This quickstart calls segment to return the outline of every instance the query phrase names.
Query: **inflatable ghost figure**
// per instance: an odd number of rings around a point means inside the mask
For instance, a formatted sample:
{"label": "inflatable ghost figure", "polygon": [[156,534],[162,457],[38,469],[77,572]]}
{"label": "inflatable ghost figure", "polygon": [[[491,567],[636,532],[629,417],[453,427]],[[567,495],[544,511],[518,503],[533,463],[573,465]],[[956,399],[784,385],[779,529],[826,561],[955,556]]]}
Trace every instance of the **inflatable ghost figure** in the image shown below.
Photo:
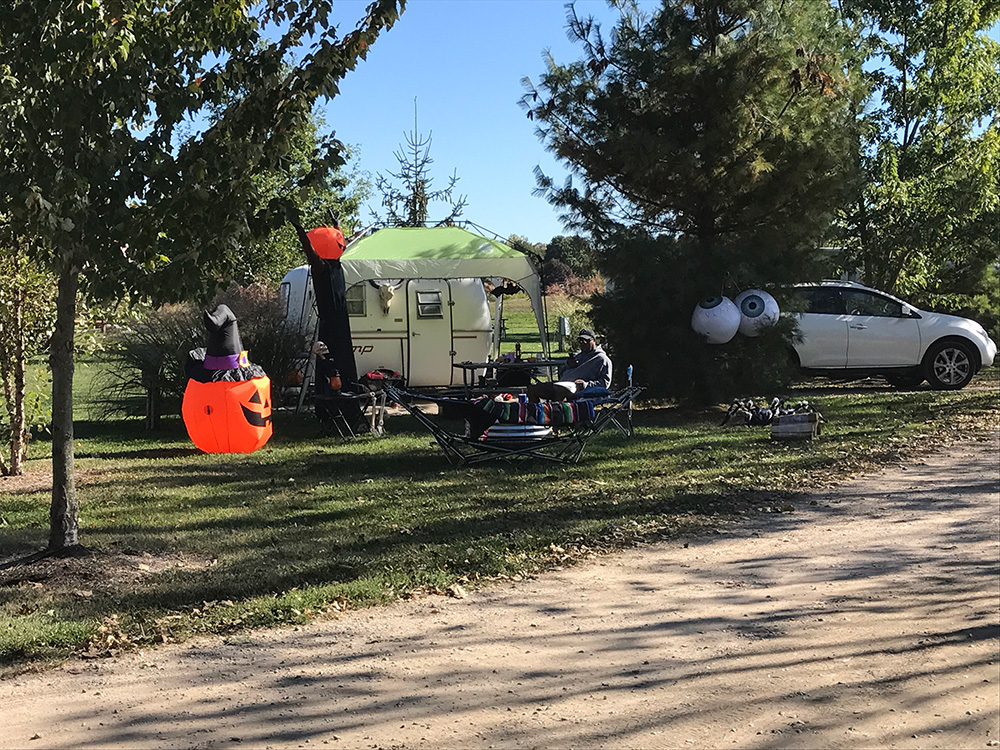
{"label": "inflatable ghost figure", "polygon": [[208,333],[208,347],[189,352],[186,368],[189,379],[183,396],[182,415],[189,437],[198,448],[207,453],[251,453],[266,444],[272,434],[270,380],[260,366],[250,363],[240,340],[236,317],[227,305],[220,305],[212,311],[204,313],[204,323]]}
{"label": "inflatable ghost figure", "polygon": [[734,302],[740,313],[739,332],[747,337],[754,337],[758,335],[766,328],[778,322],[780,311],[777,301],[767,292],[756,289],[749,289],[742,292],[735,298]]}
{"label": "inflatable ghost figure", "polygon": [[692,315],[691,325],[695,332],[705,337],[708,344],[725,344],[732,340],[739,329],[741,317],[740,312],[734,302],[723,296],[718,296],[705,299],[698,303]]}

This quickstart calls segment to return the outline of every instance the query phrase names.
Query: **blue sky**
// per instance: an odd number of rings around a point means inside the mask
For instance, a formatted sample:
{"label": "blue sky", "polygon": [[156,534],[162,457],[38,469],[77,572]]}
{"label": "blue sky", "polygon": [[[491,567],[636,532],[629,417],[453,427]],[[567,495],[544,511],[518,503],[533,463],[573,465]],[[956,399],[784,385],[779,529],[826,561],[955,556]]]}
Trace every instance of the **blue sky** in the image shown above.
{"label": "blue sky", "polygon": [[[415,97],[419,131],[434,136],[431,148],[433,188],[444,187],[453,171],[458,171],[458,191],[469,199],[462,217],[502,236],[518,234],[543,243],[564,232],[554,209],[542,198],[533,196],[535,166],[539,164],[546,173],[564,179],[566,173],[544,149],[518,102],[524,92],[521,81],[526,76],[537,82],[544,69],[543,50],[549,48],[557,61],[566,62],[582,57],[581,49],[567,40],[565,0],[411,0],[396,26],[373,44],[369,57],[342,81],[341,94],[326,105],[324,118],[340,140],[358,148],[357,167],[373,175],[399,169],[393,154],[413,129]],[[360,18],[366,4],[360,0],[338,0],[334,11],[342,34]],[[614,17],[605,0],[577,0],[577,13],[609,20],[605,25],[610,30]],[[429,219],[442,218],[445,206],[431,204]],[[368,223],[370,215],[366,210],[362,218]]]}
{"label": "blue sky", "polygon": [[[373,176],[399,170],[393,152],[398,150],[413,127],[416,98],[419,132],[434,136],[431,148],[433,188],[443,188],[454,171],[459,175],[458,191],[469,199],[463,217],[499,235],[519,234],[535,242],[546,242],[558,234],[565,234],[556,212],[543,198],[533,196],[535,165],[561,182],[568,173],[543,147],[518,103],[524,92],[521,80],[526,76],[537,82],[545,68],[543,54],[548,48],[558,63],[567,63],[583,56],[580,46],[567,40],[565,0],[410,0],[396,27],[379,37],[367,58],[341,82],[341,94],[323,107],[325,119],[340,140],[357,148],[356,167]],[[333,15],[343,34],[363,15],[368,0],[337,0]],[[577,14],[595,16],[609,32],[617,15],[604,0],[576,0]],[[429,219],[441,219],[448,209],[431,204]],[[372,217],[366,208],[361,216],[366,225]],[[1000,39],[1000,25],[989,34]]]}

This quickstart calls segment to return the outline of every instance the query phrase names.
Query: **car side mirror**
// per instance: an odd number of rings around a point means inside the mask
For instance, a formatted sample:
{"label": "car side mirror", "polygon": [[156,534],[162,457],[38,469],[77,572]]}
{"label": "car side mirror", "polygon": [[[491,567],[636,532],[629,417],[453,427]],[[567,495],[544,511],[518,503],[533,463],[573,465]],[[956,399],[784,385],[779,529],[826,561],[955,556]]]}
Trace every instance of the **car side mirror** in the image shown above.
{"label": "car side mirror", "polygon": [[913,308],[908,305],[904,304],[901,310],[902,316],[906,318],[919,318],[919,316]]}

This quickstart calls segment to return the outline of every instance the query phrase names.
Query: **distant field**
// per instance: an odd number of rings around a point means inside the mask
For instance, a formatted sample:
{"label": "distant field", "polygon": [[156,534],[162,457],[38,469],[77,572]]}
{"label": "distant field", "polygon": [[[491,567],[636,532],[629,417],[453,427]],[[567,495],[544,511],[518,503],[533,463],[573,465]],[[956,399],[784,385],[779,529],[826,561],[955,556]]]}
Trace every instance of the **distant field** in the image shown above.
{"label": "distant field", "polygon": [[[506,322],[506,335],[499,348],[502,353],[514,351],[516,344],[520,344],[523,353],[540,353],[541,347],[536,321],[527,295],[520,294],[504,300],[503,318]],[[558,317],[563,316],[570,317],[571,329],[574,333],[582,327],[590,325],[589,319],[585,317],[585,303],[562,295],[554,295],[543,298],[548,320],[548,335],[552,351],[556,352]]]}

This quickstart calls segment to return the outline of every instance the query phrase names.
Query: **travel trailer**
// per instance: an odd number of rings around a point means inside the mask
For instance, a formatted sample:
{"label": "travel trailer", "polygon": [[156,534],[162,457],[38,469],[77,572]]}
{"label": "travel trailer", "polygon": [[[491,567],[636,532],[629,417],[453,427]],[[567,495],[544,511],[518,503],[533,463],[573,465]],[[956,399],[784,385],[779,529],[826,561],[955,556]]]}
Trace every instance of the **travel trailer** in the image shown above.
{"label": "travel trailer", "polygon": [[[539,272],[528,257],[504,244],[458,227],[428,228],[385,228],[353,241],[342,255],[353,346],[359,374],[382,367],[402,373],[408,387],[443,387],[463,384],[463,374],[454,363],[487,361],[498,354],[502,296],[491,305],[483,280],[499,286],[512,281],[529,295],[542,339],[543,352],[547,354]],[[288,271],[281,283],[281,297],[286,309],[285,334],[300,336],[307,346],[316,332],[316,314],[309,266],[302,266]]]}

